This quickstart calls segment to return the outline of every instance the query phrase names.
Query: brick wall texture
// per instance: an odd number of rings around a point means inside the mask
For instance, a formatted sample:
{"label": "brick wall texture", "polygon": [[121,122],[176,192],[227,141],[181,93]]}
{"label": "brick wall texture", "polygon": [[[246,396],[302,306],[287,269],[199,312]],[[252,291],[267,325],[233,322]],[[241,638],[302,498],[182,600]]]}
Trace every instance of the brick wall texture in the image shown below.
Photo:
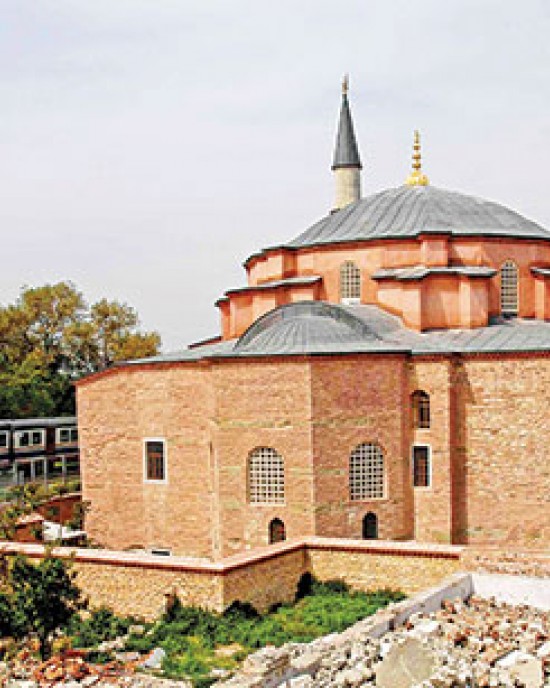
{"label": "brick wall texture", "polygon": [[[361,539],[365,514],[376,514],[379,538],[438,543],[508,544],[534,549],[546,546],[550,538],[550,471],[546,441],[550,434],[550,358],[541,354],[432,357],[365,355],[239,359],[127,367],[83,381],[78,388],[83,498],[92,502],[86,525],[91,538],[112,549],[169,549],[173,554],[215,560],[268,544],[269,521],[281,518],[289,538],[317,536]],[[251,505],[247,487],[247,463],[250,452],[259,447],[272,447],[285,459],[285,499],[283,504]],[[350,501],[349,456],[357,444],[376,443],[384,453],[385,491],[382,499]],[[167,482],[144,482],[143,442],[147,438],[164,438],[167,449]],[[414,444],[429,446],[432,478],[429,488],[412,487],[412,452]],[[431,423],[429,429],[413,429],[410,396],[418,388],[430,394]]]}

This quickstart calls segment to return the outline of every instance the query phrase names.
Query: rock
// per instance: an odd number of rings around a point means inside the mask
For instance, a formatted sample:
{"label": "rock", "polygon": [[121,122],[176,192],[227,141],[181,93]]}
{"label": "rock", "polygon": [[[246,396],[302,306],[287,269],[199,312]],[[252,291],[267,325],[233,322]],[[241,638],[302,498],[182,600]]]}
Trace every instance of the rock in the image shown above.
{"label": "rock", "polygon": [[131,625],[128,629],[128,634],[131,635],[137,636],[141,636],[145,634],[145,628],[144,626],[139,624],[134,624],[136,625]]}
{"label": "rock", "polygon": [[99,682],[100,678],[99,676],[95,675],[91,675],[86,677],[81,681],[81,685],[85,688],[89,688]]}
{"label": "rock", "polygon": [[428,636],[433,636],[438,634],[440,627],[440,623],[433,619],[422,619],[419,623],[415,625],[413,629],[409,631],[409,635],[413,637]]}
{"label": "rock", "polygon": [[139,664],[140,668],[151,669],[160,669],[163,661],[166,657],[166,653],[163,648],[157,647],[150,654],[146,659]]}
{"label": "rock", "polygon": [[376,668],[376,686],[382,688],[410,688],[414,685],[430,678],[436,662],[434,654],[417,639],[409,637],[401,643],[394,645]]}
{"label": "rock", "polygon": [[315,683],[312,677],[308,675],[309,676],[300,676],[293,678],[289,680],[287,685],[291,688],[314,688]]}
{"label": "rock", "polygon": [[508,675],[513,679],[518,681],[526,688],[539,688],[543,685],[544,675],[542,661],[541,659],[520,650],[516,650],[508,654],[497,662],[497,666],[507,670]]}

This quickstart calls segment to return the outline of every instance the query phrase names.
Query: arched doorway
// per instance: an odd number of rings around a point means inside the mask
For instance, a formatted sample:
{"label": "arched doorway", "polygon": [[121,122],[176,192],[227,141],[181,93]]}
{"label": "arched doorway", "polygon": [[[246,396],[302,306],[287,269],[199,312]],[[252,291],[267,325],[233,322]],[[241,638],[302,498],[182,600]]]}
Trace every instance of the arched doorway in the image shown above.
{"label": "arched doorway", "polygon": [[269,543],[271,544],[284,541],[286,538],[286,532],[284,523],[280,518],[275,518],[270,522],[269,527]]}
{"label": "arched doorway", "polygon": [[378,539],[378,520],[376,515],[372,512],[368,512],[365,516],[363,520],[363,539]]}

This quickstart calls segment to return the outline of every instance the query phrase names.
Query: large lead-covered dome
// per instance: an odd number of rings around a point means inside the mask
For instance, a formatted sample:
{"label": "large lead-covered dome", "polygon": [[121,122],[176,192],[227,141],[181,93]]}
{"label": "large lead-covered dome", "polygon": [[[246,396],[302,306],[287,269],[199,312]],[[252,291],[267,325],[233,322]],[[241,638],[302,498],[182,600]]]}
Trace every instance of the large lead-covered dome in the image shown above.
{"label": "large lead-covered dome", "polygon": [[387,189],[364,198],[322,219],[285,246],[295,248],[346,242],[413,237],[423,233],[444,233],[461,236],[501,236],[525,239],[537,239],[550,240],[550,232],[534,222],[506,207],[491,201],[431,186],[403,186]]}

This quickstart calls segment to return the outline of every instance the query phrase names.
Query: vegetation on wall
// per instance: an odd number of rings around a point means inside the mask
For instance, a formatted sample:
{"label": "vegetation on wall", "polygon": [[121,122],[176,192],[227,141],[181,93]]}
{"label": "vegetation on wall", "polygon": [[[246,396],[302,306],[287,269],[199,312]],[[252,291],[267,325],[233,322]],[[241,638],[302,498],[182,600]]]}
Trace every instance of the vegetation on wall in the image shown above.
{"label": "vegetation on wall", "polygon": [[33,288],[25,287],[15,303],[0,308],[0,417],[26,418],[74,414],[75,409],[73,381],[82,375],[102,370],[117,361],[154,355],[160,348],[160,337],[156,332],[140,332],[137,313],[131,306],[115,301],[101,300],[89,306],[75,286],[67,282]]}

